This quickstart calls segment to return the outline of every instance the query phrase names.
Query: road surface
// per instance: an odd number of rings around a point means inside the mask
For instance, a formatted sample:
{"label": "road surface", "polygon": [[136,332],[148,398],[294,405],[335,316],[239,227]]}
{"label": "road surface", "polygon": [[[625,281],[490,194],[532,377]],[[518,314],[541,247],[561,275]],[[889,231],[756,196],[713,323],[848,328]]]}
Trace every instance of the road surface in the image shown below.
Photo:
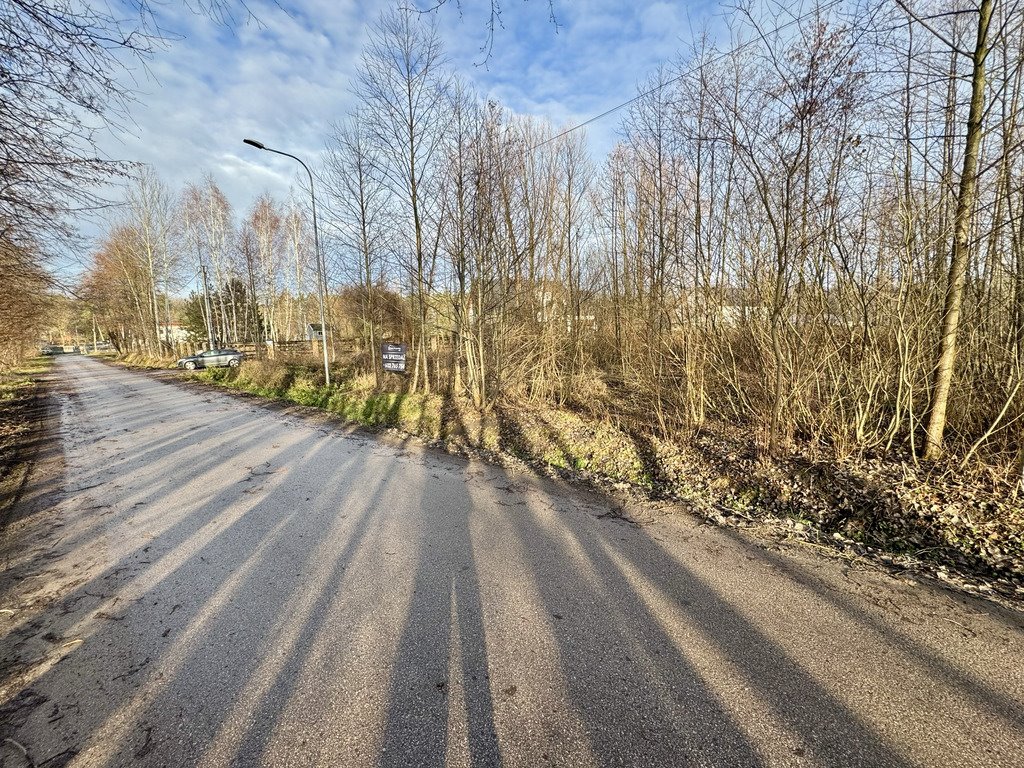
{"label": "road surface", "polygon": [[633,510],[633,523],[609,513],[613,501],[545,479],[346,429],[329,420],[68,356],[56,362],[58,423],[3,540],[4,576],[0,598],[0,757],[2,766],[803,766],[1015,766],[1024,761],[1024,633],[1020,616],[955,594],[788,546],[701,524],[689,515]]}

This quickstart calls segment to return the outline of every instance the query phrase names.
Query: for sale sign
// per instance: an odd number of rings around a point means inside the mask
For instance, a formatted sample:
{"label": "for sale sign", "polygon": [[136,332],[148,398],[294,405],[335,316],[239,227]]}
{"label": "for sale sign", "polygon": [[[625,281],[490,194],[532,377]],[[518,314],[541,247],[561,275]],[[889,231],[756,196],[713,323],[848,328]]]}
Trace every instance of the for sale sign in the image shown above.
{"label": "for sale sign", "polygon": [[386,342],[381,345],[382,364],[385,371],[396,373],[406,373],[406,356],[407,346],[403,343],[390,343]]}

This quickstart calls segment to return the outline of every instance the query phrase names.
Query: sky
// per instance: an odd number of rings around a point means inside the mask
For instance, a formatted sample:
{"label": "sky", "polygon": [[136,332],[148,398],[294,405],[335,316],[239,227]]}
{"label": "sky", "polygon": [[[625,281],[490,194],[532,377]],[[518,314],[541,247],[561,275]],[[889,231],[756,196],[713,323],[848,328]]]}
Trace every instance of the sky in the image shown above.
{"label": "sky", "polygon": [[[314,167],[332,126],[351,112],[356,102],[350,90],[371,25],[395,0],[248,0],[228,0],[237,18],[229,25],[189,11],[186,2],[153,3],[160,25],[176,37],[143,64],[135,63],[122,80],[137,93],[128,123],[101,138],[101,147],[109,157],[149,164],[174,191],[211,173],[238,212],[244,212],[263,191],[286,200],[300,170],[294,161],[242,145],[247,137],[299,156]],[[501,25],[495,29],[490,58],[480,50],[487,42],[490,5],[487,0],[451,0],[433,13],[452,68],[470,81],[483,96],[495,98],[512,111],[547,119],[560,128],[579,123],[634,96],[638,85],[661,64],[671,61],[706,26],[721,28],[723,15],[714,0],[675,2],[634,0],[552,0],[502,0]],[[586,128],[592,153],[600,160],[615,143],[621,112]],[[100,236],[102,224],[85,224],[85,235]]]}

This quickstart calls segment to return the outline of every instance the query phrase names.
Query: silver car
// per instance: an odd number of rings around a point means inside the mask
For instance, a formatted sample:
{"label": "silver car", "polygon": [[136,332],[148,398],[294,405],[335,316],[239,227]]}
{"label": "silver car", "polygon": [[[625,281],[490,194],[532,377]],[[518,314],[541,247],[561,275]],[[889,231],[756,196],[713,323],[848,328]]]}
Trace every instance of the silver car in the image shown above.
{"label": "silver car", "polygon": [[176,367],[191,370],[199,368],[220,367],[237,367],[245,357],[243,353],[233,349],[212,349],[179,359],[176,363]]}

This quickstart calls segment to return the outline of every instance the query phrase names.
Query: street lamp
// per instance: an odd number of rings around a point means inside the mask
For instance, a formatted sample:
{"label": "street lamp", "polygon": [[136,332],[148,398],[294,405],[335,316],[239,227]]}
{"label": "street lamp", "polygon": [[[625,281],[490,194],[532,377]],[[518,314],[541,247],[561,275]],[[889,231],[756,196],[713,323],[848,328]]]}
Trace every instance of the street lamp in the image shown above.
{"label": "street lamp", "polygon": [[319,242],[317,222],[315,194],[313,188],[313,178],[310,169],[300,158],[288,153],[268,147],[256,140],[245,138],[244,143],[253,147],[285,156],[295,160],[305,169],[309,177],[312,202],[312,212],[317,270],[320,311],[322,348],[326,384],[330,386],[330,375],[326,335],[327,331],[325,311],[326,291],[326,280],[325,269]]}

